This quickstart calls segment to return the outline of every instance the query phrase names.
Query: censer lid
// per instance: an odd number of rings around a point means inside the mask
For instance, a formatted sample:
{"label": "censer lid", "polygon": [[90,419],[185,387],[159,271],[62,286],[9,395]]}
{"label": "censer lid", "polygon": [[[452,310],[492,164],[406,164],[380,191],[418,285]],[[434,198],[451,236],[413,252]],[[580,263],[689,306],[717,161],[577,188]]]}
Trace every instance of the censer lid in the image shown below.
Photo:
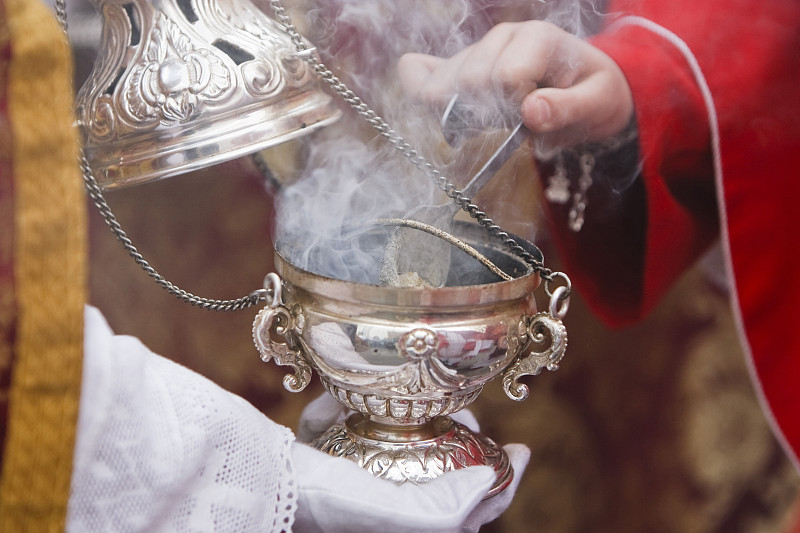
{"label": "censer lid", "polygon": [[315,73],[297,53],[294,45],[278,24],[247,0],[94,0],[104,19],[101,43],[94,69],[77,95],[77,120],[84,138],[84,152],[98,182],[105,189],[154,180],[213,165],[301,136],[338,119],[340,112],[331,96],[321,91]]}

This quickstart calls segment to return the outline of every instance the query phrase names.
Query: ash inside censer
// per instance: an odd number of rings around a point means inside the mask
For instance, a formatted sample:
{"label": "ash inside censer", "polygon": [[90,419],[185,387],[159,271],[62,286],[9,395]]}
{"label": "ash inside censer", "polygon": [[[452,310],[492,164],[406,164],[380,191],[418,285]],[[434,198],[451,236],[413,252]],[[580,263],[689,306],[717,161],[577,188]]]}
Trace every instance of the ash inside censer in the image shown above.
{"label": "ash inside censer", "polygon": [[[402,271],[395,270],[387,275],[387,256],[391,257],[392,253],[413,254],[415,250],[386,250],[397,242],[392,238],[396,227],[383,222],[367,228],[358,228],[343,232],[343,237],[327,240],[324,245],[306,244],[319,242],[309,235],[307,239],[297,233],[276,243],[278,251],[288,262],[301,269],[323,276],[344,281],[409,288],[432,288],[431,284],[413,267],[414,261],[427,262],[430,258],[418,257],[410,262],[412,268]],[[492,236],[482,227],[474,223],[458,221],[449,236],[458,243],[441,249],[449,255],[449,266],[444,286],[451,287],[489,284],[524,276],[533,272],[532,267]],[[540,250],[531,243],[516,237],[517,242],[538,261],[544,260]]]}

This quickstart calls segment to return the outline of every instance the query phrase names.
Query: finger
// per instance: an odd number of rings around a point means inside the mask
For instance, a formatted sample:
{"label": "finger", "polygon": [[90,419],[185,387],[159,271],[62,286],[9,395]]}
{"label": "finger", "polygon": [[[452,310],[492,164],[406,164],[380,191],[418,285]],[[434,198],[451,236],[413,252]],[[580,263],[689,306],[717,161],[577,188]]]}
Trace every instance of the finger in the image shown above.
{"label": "finger", "polygon": [[296,438],[300,442],[309,442],[328,429],[334,424],[342,421],[346,414],[346,410],[342,404],[337,401],[329,394],[323,393],[305,407],[301,415]]}
{"label": "finger", "polygon": [[341,531],[370,533],[375,531],[408,533],[417,532],[457,531],[465,519],[486,494],[496,479],[494,471],[486,465],[451,471],[431,481],[417,485],[410,482],[399,485],[374,477],[352,461],[328,455],[300,444],[292,444],[291,452],[298,488],[297,530],[307,530],[299,525],[317,524],[319,530],[328,532]]}
{"label": "finger", "polygon": [[541,86],[567,87],[584,72],[585,58],[590,48],[581,40],[552,24],[540,21],[529,21],[522,23],[510,25],[509,38],[493,63],[490,77],[498,87],[502,88],[504,96],[518,103],[530,92]]}
{"label": "finger", "polygon": [[453,420],[466,426],[471,430],[475,432],[480,432],[480,425],[472,411],[468,409],[464,409],[451,415],[451,417]]}
{"label": "finger", "polygon": [[513,477],[511,483],[501,492],[492,497],[482,501],[471,513],[465,522],[464,529],[470,531],[478,531],[480,526],[495,519],[507,509],[514,497],[530,458],[530,450],[527,446],[520,444],[509,444],[503,447],[509,457],[513,470]]}
{"label": "finger", "polygon": [[481,94],[498,87],[502,87],[502,80],[495,79],[494,74],[495,65],[500,61],[514,37],[514,25],[501,23],[493,27],[481,40],[465,49],[455,82],[457,91],[461,94]]}
{"label": "finger", "polygon": [[494,64],[492,70],[492,77],[503,89],[506,96],[520,103],[524,95],[543,85],[555,85],[554,80],[562,77],[553,69],[561,63],[552,57],[560,58],[562,54],[558,50],[562,45],[564,40],[572,38],[569,34],[552,25],[538,21],[529,22],[515,26],[511,39]]}
{"label": "finger", "polygon": [[521,110],[523,120],[527,128],[535,133],[549,133],[571,130],[582,137],[579,141],[596,140],[619,133],[628,124],[633,111],[632,98],[626,83],[621,86],[609,72],[599,71],[589,76],[569,88],[543,88],[535,90],[525,97],[522,103]]}
{"label": "finger", "polygon": [[459,91],[458,84],[459,73],[472,52],[472,48],[468,47],[451,57],[442,61],[436,68],[432,70],[426,80],[421,84],[420,91],[420,95],[423,100],[432,103],[443,103],[449,100],[453,95]]}
{"label": "finger", "polygon": [[[526,446],[522,444],[508,444],[504,446],[504,448],[508,455],[516,476],[521,478],[529,462],[531,454],[530,449]],[[516,483],[511,483],[514,487],[518,486],[519,478]]]}
{"label": "finger", "polygon": [[492,93],[518,103],[524,95],[535,89],[546,79],[554,48],[568,34],[552,25],[535,20],[522,23],[502,23],[492,28],[482,40],[468,50],[469,54],[463,63],[457,82],[460,92]]}
{"label": "finger", "polygon": [[425,54],[413,53],[404,54],[398,62],[397,71],[404,91],[413,98],[431,103],[439,103],[449,100],[455,92],[455,84],[456,74],[468,52],[466,49],[449,58],[443,58]]}
{"label": "finger", "polygon": [[456,92],[462,96],[483,94],[503,85],[503,80],[498,80],[493,76],[495,66],[503,54],[508,53],[508,45],[514,38],[517,24],[507,24],[501,23],[490,30],[483,38],[449,58],[437,63],[429,61],[426,66],[435,68],[429,68],[427,79],[416,78],[416,82],[421,84],[418,90],[421,97],[428,102],[442,102],[447,100]]}
{"label": "finger", "polygon": [[420,98],[420,91],[434,71],[442,66],[446,59],[425,54],[413,53],[403,54],[398,62],[397,70],[404,92],[414,98]]}

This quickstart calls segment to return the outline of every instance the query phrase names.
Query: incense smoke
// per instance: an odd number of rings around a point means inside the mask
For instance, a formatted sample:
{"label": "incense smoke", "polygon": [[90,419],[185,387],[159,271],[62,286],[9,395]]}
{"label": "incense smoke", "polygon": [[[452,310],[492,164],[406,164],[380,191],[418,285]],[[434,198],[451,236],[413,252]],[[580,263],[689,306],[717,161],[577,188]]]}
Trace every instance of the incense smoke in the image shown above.
{"label": "incense smoke", "polygon": [[[460,187],[492,149],[482,149],[480,135],[467,147],[452,150],[443,139],[439,124],[441,111],[405,98],[396,75],[396,63],[404,53],[417,52],[448,57],[477,40],[500,20],[546,19],[582,37],[592,31],[597,11],[595,4],[565,0],[531,2],[475,0],[458,0],[432,3],[421,0],[329,0],[306,12],[303,26],[310,41],[319,49],[323,62],[436,168]],[[441,204],[448,200],[435,184],[343,103],[345,116],[337,123],[303,140],[308,156],[300,179],[283,189],[277,203],[277,241],[284,255],[291,249],[291,262],[304,269],[340,279],[376,284],[378,267],[383,257],[387,242],[358,238],[380,218],[404,217],[416,206]],[[482,102],[481,121],[475,128],[484,131],[502,131],[520,120],[509,103],[499,98]],[[529,206],[514,215],[520,220],[530,220],[522,237],[531,239],[535,233],[533,222],[537,208]],[[513,190],[505,190],[512,209]],[[486,144],[497,139],[488,135]]]}

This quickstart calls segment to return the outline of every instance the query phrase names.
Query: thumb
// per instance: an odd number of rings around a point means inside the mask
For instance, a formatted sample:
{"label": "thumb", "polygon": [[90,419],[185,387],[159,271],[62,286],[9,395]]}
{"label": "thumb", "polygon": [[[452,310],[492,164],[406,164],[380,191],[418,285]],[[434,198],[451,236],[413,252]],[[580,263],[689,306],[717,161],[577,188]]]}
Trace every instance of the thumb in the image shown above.
{"label": "thumb", "polygon": [[527,95],[522,102],[521,111],[523,120],[527,128],[534,133],[552,133],[564,130],[579,132],[580,138],[574,139],[576,142],[597,140],[617,134],[627,126],[633,113],[633,104],[630,90],[623,78],[621,83],[606,72],[598,72],[569,87],[563,88],[548,87],[535,90]]}
{"label": "thumb", "polygon": [[498,494],[481,502],[472,512],[464,524],[464,531],[478,531],[481,525],[493,521],[503,513],[510,505],[514,497],[530,458],[530,450],[527,446],[520,444],[507,444],[504,448],[512,465],[514,474],[510,485]]}

